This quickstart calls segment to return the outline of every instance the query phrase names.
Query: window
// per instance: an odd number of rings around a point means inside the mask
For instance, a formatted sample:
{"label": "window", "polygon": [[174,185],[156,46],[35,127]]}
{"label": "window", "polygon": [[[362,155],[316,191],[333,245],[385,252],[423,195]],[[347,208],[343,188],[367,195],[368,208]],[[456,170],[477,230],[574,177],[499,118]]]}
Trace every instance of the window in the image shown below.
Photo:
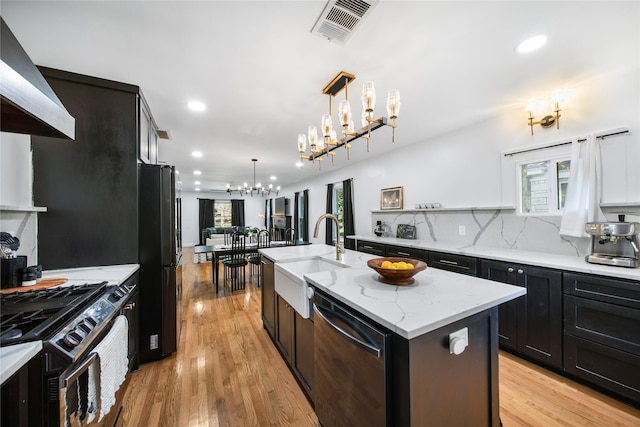
{"label": "window", "polygon": [[[342,182],[334,184],[333,190],[333,210],[332,214],[336,216],[340,224],[340,230],[338,230],[338,234],[340,241],[344,241],[344,231],[343,218],[344,206],[343,193]],[[334,226],[334,234],[333,239],[335,243],[336,240],[336,232]]]}
{"label": "window", "polygon": [[214,203],[214,227],[232,227],[231,200],[216,200]]}
{"label": "window", "polygon": [[570,170],[570,161],[566,157],[549,159],[523,162],[516,164],[519,177],[519,213],[527,215],[561,214],[564,205]]}

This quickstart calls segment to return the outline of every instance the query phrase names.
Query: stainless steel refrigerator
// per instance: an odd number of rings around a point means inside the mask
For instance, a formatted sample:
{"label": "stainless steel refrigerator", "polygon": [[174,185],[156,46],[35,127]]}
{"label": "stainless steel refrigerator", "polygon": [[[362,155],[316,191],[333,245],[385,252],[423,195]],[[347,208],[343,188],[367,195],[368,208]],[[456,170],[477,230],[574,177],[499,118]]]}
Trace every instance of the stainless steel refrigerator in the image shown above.
{"label": "stainless steel refrigerator", "polygon": [[180,213],[175,211],[181,206],[176,200],[175,185],[175,172],[173,166],[140,164],[139,169],[139,254],[140,272],[139,276],[140,298],[140,359],[142,363],[160,359],[176,351],[180,335],[182,280],[182,274],[180,238],[180,226],[176,224],[176,218],[180,218]]}

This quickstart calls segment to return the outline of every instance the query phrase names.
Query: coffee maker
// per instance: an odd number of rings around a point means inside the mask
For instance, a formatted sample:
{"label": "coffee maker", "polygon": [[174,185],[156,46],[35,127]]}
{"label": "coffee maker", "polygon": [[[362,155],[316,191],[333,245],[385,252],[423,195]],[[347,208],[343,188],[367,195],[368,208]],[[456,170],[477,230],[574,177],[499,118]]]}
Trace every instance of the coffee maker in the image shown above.
{"label": "coffee maker", "polygon": [[591,254],[586,256],[586,261],[592,263],[634,268],[640,266],[639,242],[638,237],[640,233],[640,223],[636,222],[625,222],[625,215],[618,215],[619,222],[590,222],[586,223],[585,230],[591,237]]}
{"label": "coffee maker", "polygon": [[376,221],[376,227],[374,230],[374,234],[379,237],[385,237],[388,233],[388,227],[384,222],[380,221]]}

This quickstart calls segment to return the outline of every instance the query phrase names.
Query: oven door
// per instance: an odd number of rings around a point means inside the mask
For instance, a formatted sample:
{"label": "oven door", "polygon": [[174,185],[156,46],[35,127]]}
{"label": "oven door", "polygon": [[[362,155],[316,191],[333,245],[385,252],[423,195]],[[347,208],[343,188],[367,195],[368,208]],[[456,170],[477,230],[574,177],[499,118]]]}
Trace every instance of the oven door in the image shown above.
{"label": "oven door", "polygon": [[[108,331],[100,338],[100,342],[89,352],[68,368],[59,376],[58,399],[59,426],[110,426],[117,425],[122,409],[122,405],[130,363],[128,343],[129,323],[126,316],[122,315],[110,320]],[[100,404],[110,406],[109,412],[100,419]],[[110,361],[108,370],[101,370],[100,357]]]}

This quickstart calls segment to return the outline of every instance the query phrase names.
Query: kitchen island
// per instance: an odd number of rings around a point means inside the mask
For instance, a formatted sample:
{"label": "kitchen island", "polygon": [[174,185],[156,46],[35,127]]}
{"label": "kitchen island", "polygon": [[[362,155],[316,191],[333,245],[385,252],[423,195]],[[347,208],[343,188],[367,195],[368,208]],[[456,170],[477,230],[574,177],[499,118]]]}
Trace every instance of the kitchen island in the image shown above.
{"label": "kitchen island", "polygon": [[[294,247],[262,249],[261,253],[275,263],[276,269],[293,272],[298,261],[313,258],[336,264],[334,268],[301,275],[308,284],[378,328],[391,334],[391,340],[386,357],[389,364],[386,381],[388,413],[380,424],[404,426],[417,425],[499,425],[497,305],[526,294],[523,288],[430,268],[415,275],[415,283],[407,286],[397,286],[381,283],[376,272],[366,266],[366,261],[376,256],[347,250],[340,261],[335,260],[335,248],[327,245],[312,245],[305,247]],[[466,334],[466,344],[458,354],[454,354],[454,342],[458,332]],[[285,293],[288,303],[295,309],[301,303],[290,299],[313,292]],[[326,361],[314,360],[316,381],[322,365]],[[336,374],[335,381],[348,383],[349,379]],[[332,355],[332,364],[339,359],[339,355]],[[313,398],[316,404],[321,397],[316,393]],[[358,407],[356,411],[368,411],[367,407]],[[353,390],[358,390],[358,384],[350,384]],[[336,396],[345,401],[347,396]]]}

